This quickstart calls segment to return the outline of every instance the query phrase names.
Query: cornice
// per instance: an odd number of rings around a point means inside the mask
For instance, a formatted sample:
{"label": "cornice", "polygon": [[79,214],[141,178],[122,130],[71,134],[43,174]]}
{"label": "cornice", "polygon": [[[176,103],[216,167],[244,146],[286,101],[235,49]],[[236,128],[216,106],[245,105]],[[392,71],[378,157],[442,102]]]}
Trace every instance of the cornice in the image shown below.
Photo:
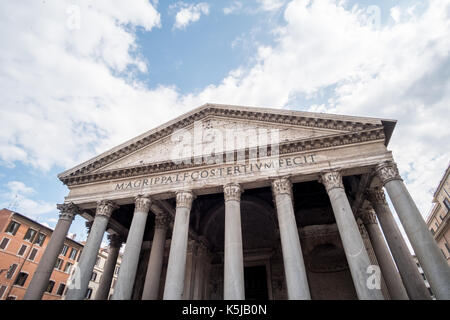
{"label": "cornice", "polygon": [[358,118],[354,119],[336,116],[336,119],[332,119],[330,115],[324,114],[324,118],[318,118],[316,113],[311,113],[310,117],[306,116],[307,112],[298,112],[297,116],[295,112],[285,113],[277,113],[277,109],[269,112],[269,109],[249,108],[240,109],[217,105],[206,105],[195,112],[188,113],[185,117],[178,118],[174,121],[169,122],[166,126],[161,126],[124,144],[119,148],[115,148],[79,166],[58,175],[61,181],[65,182],[68,179],[75,176],[85,175],[94,171],[150,144],[160,139],[168,136],[177,130],[183,128],[209,116],[220,116],[231,118],[254,120],[262,122],[293,125],[307,127],[338,130],[350,132],[363,131],[375,129],[383,129],[383,125],[370,122],[369,119],[360,119],[368,122],[357,122]]}
{"label": "cornice", "polygon": [[[207,165],[203,160],[197,161],[193,158],[188,161],[177,164],[171,161],[160,162],[131,167],[115,169],[101,172],[89,173],[82,173],[59,178],[63,183],[69,186],[74,185],[78,185],[115,179],[120,179],[130,177],[168,172],[181,170],[198,168]],[[312,151],[334,147],[342,146],[359,143],[381,140],[385,138],[383,127],[381,126],[372,129],[350,132],[309,139],[305,139],[280,143],[279,148],[279,155],[285,155],[307,151]],[[251,152],[246,148],[245,153],[246,159],[252,159],[257,156],[256,152]],[[222,153],[223,163],[226,163],[226,153]],[[269,145],[268,152],[269,157],[271,154],[271,150]]]}
{"label": "cornice", "polygon": [[447,213],[443,220],[441,222],[436,230],[434,235],[433,236],[435,240],[438,240],[445,234],[449,227],[449,219],[450,214]]}

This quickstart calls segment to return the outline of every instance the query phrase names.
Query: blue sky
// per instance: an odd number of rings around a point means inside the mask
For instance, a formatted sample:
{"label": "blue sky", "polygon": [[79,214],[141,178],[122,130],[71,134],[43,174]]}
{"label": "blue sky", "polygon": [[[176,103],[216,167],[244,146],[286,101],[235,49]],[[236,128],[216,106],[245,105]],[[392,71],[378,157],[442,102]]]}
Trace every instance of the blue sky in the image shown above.
{"label": "blue sky", "polygon": [[[450,0],[422,1],[255,0],[243,1],[159,1],[135,0],[132,5],[126,1],[75,1],[49,0],[44,2],[2,1],[0,5],[0,39],[4,45],[0,49],[0,116],[4,125],[0,137],[0,207],[8,207],[54,228],[57,218],[56,203],[62,203],[69,190],[56,178],[57,174],[143,132],[207,102],[260,106],[397,119],[398,123],[390,147],[411,192],[424,216],[430,211],[433,192],[449,163],[450,151],[442,142],[450,139],[448,114],[450,102]],[[83,219],[77,218],[70,231],[81,241],[86,235]]]}

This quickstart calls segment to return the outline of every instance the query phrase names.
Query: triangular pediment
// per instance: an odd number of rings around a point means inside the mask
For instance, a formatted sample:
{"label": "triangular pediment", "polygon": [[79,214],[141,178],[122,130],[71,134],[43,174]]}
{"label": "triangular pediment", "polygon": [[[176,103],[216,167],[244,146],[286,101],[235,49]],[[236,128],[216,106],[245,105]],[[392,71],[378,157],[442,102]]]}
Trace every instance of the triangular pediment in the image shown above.
{"label": "triangular pediment", "polygon": [[[335,137],[347,135],[350,140],[353,133],[384,129],[383,139],[386,135],[386,145],[396,121],[371,118],[365,118],[285,110],[206,104],[159,127],[149,131],[78,166],[59,175],[60,179],[65,183],[72,181],[74,177],[90,175],[97,176],[104,173],[161,164],[183,157],[191,152],[197,156],[201,154],[211,154],[212,150],[228,151],[238,149],[242,146],[250,147],[278,142],[282,145],[305,143],[311,145],[313,141],[320,141],[325,144]],[[234,141],[229,140],[233,137]]]}
{"label": "triangular pediment", "polygon": [[346,131],[339,130],[283,125],[223,117],[209,116],[155,142],[92,172],[102,172],[168,161],[177,160],[191,155],[198,156],[207,156],[212,154],[216,151],[221,152],[227,152],[262,145],[270,145],[278,142],[283,143],[305,139],[309,139],[338,134]]}

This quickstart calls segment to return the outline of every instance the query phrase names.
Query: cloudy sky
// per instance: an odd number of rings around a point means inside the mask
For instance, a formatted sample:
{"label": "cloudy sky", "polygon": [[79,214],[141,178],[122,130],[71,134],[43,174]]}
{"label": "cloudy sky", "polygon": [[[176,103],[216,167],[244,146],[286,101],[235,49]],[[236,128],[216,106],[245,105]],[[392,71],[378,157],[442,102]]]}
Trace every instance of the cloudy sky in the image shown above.
{"label": "cloudy sky", "polygon": [[[22,1],[6,0],[0,2],[0,115],[2,125],[0,136],[0,207],[7,207],[54,227],[58,217],[55,203],[62,203],[69,190],[56,178],[57,174],[114,146],[207,102],[292,109],[397,119],[397,125],[390,146],[406,184],[424,216],[429,213],[433,192],[449,163],[450,149],[447,144],[450,139],[450,0],[414,1],[392,0],[372,1],[334,0],[151,1],[91,0],[64,0]],[[84,240],[86,234],[82,218],[77,218],[70,231],[77,234],[77,240]]]}

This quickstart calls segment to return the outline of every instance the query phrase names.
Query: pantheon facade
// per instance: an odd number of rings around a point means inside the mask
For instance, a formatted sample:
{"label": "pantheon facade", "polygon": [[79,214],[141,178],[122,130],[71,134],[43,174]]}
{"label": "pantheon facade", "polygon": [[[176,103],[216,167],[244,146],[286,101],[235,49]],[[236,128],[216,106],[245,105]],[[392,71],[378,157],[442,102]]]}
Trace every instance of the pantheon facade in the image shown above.
{"label": "pantheon facade", "polygon": [[114,289],[113,300],[191,299],[195,300],[320,299],[430,299],[430,295],[388,206],[386,192],[391,201],[437,299],[450,299],[450,269],[436,244],[400,175],[388,144],[396,124],[395,120],[213,104],[206,104],[60,174],[59,179],[71,190],[59,207],[60,217],[48,246],[27,291],[25,299],[41,299],[71,223],[77,214],[88,220],[90,231],[72,282],[68,284],[67,300],[80,300],[84,298],[105,231],[110,241],[108,259],[95,300],[107,299],[119,250],[125,244],[120,270]]}

